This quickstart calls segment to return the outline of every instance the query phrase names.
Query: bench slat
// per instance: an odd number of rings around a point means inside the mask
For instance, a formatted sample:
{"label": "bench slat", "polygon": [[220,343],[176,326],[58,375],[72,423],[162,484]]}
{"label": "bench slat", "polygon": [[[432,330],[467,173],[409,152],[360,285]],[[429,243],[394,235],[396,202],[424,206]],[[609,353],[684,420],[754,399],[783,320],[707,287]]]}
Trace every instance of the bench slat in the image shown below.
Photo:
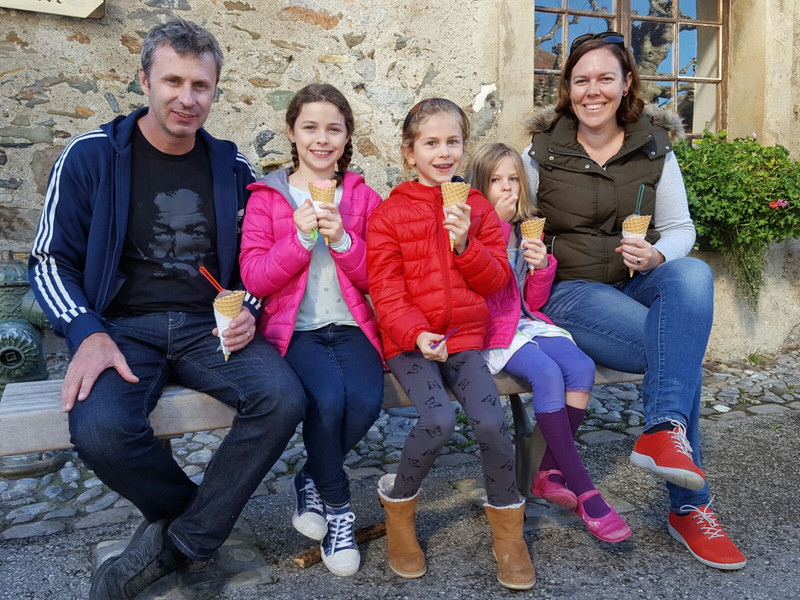
{"label": "bench slat", "polygon": [[[12,455],[71,448],[68,429],[68,415],[61,411],[60,396],[63,380],[48,380],[36,382],[10,383],[6,387],[0,403],[0,456]],[[175,437],[185,433],[230,427],[235,410],[205,394],[183,387],[171,385],[165,388],[157,405],[150,418],[155,435],[159,437]],[[411,404],[396,378],[386,373],[383,409]],[[531,390],[520,380],[502,371],[495,378],[500,395],[522,394]],[[639,380],[641,376],[618,372],[599,367],[595,378],[598,384]]]}

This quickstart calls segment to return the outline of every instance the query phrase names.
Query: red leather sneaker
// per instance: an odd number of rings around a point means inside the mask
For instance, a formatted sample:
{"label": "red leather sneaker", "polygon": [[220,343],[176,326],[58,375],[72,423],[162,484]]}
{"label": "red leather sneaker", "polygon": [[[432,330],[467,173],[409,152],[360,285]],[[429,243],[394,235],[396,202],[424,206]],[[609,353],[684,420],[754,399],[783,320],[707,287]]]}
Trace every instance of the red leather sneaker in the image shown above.
{"label": "red leather sneaker", "polygon": [[670,511],[668,518],[668,531],[676,539],[681,542],[698,561],[708,566],[723,570],[735,570],[743,568],[746,564],[746,559],[720,526],[715,515],[711,510],[709,505],[697,507],[689,505],[682,506],[680,510],[690,510],[686,515],[679,515]]}
{"label": "red leather sneaker", "polygon": [[643,434],[637,439],[630,457],[631,462],[676,485],[694,490],[704,489],[705,481],[705,473],[692,460],[692,449],[686,437],[686,427],[678,421],[669,421],[674,427],[671,431],[667,430],[649,434]]}

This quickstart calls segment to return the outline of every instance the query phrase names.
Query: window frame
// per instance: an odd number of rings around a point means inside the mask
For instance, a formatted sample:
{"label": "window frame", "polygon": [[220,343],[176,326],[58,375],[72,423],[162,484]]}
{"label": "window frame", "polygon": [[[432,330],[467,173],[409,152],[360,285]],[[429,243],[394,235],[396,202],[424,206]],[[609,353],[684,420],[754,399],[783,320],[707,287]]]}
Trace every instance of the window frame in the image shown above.
{"label": "window frame", "polygon": [[[708,83],[715,84],[717,88],[716,105],[717,129],[728,129],[728,57],[730,21],[730,0],[716,0],[719,18],[718,22],[695,19],[682,19],[679,14],[680,2],[675,2],[674,16],[666,17],[632,14],[631,0],[613,0],[611,12],[588,11],[568,8],[568,0],[561,0],[561,7],[537,6],[534,0],[534,19],[536,13],[556,14],[559,18],[562,31],[562,38],[565,50],[570,39],[569,32],[569,17],[574,16],[594,18],[605,18],[613,21],[611,29],[622,33],[625,39],[626,46],[630,48],[632,25],[634,21],[665,23],[678,27],[682,23],[715,28],[719,30],[717,50],[718,77],[680,76],[680,40],[678,35],[672,43],[672,76],[639,74],[642,81],[672,82],[676,93],[680,83]],[[533,78],[536,86],[536,75],[560,75],[560,70],[536,68],[534,61]],[[690,138],[698,138],[702,136],[702,131],[686,134]],[[677,92],[673,98],[677,104]],[[535,52],[537,47],[534,43]]]}

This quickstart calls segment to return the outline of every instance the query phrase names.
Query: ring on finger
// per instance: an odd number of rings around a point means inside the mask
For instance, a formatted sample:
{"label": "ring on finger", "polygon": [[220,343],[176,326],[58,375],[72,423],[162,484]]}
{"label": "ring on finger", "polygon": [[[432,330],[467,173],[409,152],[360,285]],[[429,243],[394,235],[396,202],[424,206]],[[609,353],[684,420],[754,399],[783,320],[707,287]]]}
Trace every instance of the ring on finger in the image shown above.
{"label": "ring on finger", "polygon": [[638,257],[637,260],[637,264],[641,264],[642,260],[641,257]]}

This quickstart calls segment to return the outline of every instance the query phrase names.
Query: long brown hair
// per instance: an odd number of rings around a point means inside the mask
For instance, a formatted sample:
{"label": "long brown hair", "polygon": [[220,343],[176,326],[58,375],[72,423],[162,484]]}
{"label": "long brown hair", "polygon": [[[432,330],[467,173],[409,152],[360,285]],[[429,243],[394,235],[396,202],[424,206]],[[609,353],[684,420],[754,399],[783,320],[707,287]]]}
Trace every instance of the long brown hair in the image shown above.
{"label": "long brown hair", "polygon": [[523,163],[518,153],[508,145],[501,143],[489,143],[483,145],[475,152],[470,161],[464,179],[473,187],[478,190],[488,199],[491,185],[491,180],[499,164],[506,158],[511,158],[520,180],[520,191],[515,214],[512,221],[515,223],[538,214],[538,210],[533,204],[528,186]]}
{"label": "long brown hair", "polygon": [[[315,84],[306,85],[294,95],[287,108],[286,117],[286,124],[292,130],[302,107],[305,103],[320,102],[328,102],[336,106],[343,116],[347,133],[349,138],[342,155],[337,162],[338,173],[337,178],[340,182],[348,168],[352,158],[353,150],[352,137],[354,129],[354,119],[352,110],[345,96],[336,88],[329,84]],[[291,150],[294,172],[299,168],[299,159],[296,144],[291,141]]]}
{"label": "long brown hair", "polygon": [[623,95],[616,114],[617,122],[620,126],[638,121],[643,112],[644,102],[640,96],[640,80],[636,66],[629,50],[613,43],[609,43],[600,38],[595,38],[582,43],[571,52],[561,74],[558,89],[558,98],[555,110],[558,116],[570,115],[575,117],[571,106],[570,93],[570,82],[572,71],[579,60],[589,52],[602,48],[611,52],[618,61],[624,78],[631,73],[631,81],[627,95]]}

